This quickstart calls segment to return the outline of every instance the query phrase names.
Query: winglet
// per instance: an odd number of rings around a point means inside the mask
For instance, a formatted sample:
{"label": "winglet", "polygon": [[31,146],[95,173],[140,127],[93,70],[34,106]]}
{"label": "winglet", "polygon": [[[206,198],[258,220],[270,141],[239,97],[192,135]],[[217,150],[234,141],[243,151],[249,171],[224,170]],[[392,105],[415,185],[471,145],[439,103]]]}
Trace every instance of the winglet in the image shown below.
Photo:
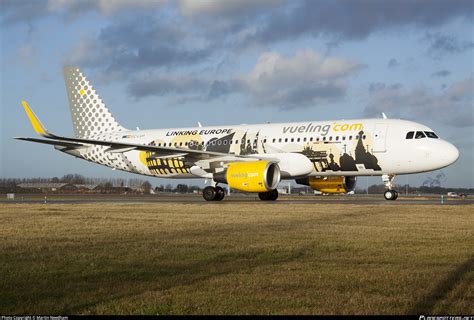
{"label": "winglet", "polygon": [[47,131],[38,118],[30,108],[26,102],[22,101],[23,108],[24,108],[27,115],[31,123],[33,128],[37,134],[47,137],[50,136],[49,132]]}

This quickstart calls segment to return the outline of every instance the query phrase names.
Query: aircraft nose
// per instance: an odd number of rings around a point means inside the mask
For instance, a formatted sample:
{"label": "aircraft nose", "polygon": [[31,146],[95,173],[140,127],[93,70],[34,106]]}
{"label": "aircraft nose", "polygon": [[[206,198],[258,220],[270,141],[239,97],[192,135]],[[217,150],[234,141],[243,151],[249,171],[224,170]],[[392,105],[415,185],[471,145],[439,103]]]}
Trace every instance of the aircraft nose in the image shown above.
{"label": "aircraft nose", "polygon": [[449,143],[448,143],[450,148],[447,151],[447,157],[450,162],[450,163],[454,163],[459,157],[459,150],[453,145]]}
{"label": "aircraft nose", "polygon": [[452,144],[448,142],[444,141],[443,142],[443,143],[437,151],[438,151],[440,160],[442,161],[442,166],[447,166],[455,162],[459,157],[459,150]]}

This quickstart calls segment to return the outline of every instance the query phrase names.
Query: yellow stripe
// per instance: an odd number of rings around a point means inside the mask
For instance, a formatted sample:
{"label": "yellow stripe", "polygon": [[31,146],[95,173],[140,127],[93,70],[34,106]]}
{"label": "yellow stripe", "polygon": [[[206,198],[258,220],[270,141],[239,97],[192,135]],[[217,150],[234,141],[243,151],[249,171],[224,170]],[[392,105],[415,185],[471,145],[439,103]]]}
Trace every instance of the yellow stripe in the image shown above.
{"label": "yellow stripe", "polygon": [[32,125],[35,132],[41,135],[46,135],[46,131],[41,123],[37,117],[33,112],[25,101],[22,101],[22,104]]}

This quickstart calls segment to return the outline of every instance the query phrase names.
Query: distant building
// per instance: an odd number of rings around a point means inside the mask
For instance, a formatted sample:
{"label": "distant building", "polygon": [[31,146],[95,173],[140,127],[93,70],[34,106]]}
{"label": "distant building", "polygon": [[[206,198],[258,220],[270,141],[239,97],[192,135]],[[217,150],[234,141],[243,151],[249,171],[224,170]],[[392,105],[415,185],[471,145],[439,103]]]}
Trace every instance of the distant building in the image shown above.
{"label": "distant building", "polygon": [[39,190],[43,192],[70,192],[87,191],[91,191],[97,189],[97,185],[75,184],[56,182],[34,182],[30,183],[22,183],[16,186],[23,189],[30,189]]}
{"label": "distant building", "polygon": [[99,185],[95,184],[74,184],[74,186],[76,186],[79,191],[90,191],[97,190],[99,187]]}

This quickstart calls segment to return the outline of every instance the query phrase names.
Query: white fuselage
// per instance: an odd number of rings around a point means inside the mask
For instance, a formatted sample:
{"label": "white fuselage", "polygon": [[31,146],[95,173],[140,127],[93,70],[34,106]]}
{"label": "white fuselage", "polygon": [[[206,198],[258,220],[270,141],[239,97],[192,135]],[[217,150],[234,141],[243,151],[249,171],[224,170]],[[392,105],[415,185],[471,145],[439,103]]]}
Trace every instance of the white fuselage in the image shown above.
{"label": "white fuselage", "polygon": [[[434,170],[447,166],[457,160],[459,152],[452,144],[435,136],[427,137],[428,132],[433,133],[431,129],[421,124],[409,121],[392,119],[360,119],[356,120],[324,121],[312,121],[293,123],[242,125],[226,125],[222,126],[112,132],[91,137],[92,139],[165,147],[211,151],[228,154],[266,157],[279,159],[284,167],[288,161],[285,173],[281,178],[288,179],[304,176],[349,176],[409,174]],[[71,151],[59,147],[58,149],[84,159],[114,168],[145,175],[170,178],[202,178],[203,176],[192,171],[191,166],[179,157],[160,158],[149,152],[133,150],[126,152],[106,152],[107,147],[94,145],[87,148]],[[225,157],[221,159],[199,160],[200,167],[211,174],[214,169],[213,161],[225,162]],[[418,138],[407,139],[407,132],[421,132],[425,135],[418,134]],[[298,169],[299,163],[306,168]]]}

